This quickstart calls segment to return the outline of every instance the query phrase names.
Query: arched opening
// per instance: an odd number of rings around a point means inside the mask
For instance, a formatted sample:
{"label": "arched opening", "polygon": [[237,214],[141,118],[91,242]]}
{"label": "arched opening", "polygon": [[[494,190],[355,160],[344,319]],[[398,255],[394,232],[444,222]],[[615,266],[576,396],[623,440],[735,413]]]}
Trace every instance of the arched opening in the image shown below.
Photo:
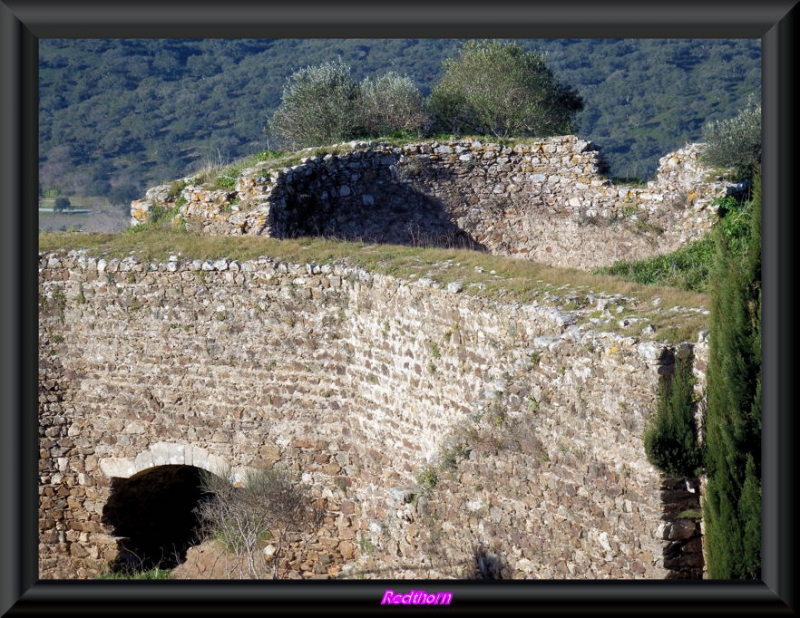
{"label": "arched opening", "polygon": [[110,497],[103,510],[103,523],[112,527],[112,533],[120,538],[118,542],[119,552],[113,566],[114,570],[133,570],[142,571],[157,568],[171,569],[184,561],[188,548],[200,542],[201,538],[198,519],[195,510],[198,505],[210,496],[202,491],[201,475],[205,472],[197,467],[185,465],[162,465],[142,471],[129,478],[113,478]]}

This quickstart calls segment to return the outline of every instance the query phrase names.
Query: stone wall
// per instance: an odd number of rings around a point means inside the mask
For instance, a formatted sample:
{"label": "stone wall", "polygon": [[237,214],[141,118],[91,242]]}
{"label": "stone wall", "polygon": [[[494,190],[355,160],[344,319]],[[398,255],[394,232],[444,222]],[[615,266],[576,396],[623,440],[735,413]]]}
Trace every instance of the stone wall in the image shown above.
{"label": "stone wall", "polygon": [[415,143],[396,147],[381,144],[352,142],[343,154],[309,155],[291,167],[276,168],[267,161],[243,172],[234,190],[210,190],[190,183],[179,195],[169,195],[169,185],[152,188],[144,199],[132,202],[132,224],[144,222],[154,205],[168,209],[181,200],[180,218],[190,227],[212,234],[257,234],[281,238],[314,235],[387,243],[471,247],[556,265],[586,269],[610,264],[619,259],[640,259],[675,250],[686,241],[700,237],[717,220],[712,201],[734,189],[730,184],[721,182],[697,161],[703,146],[695,143],[662,158],[656,179],[643,187],[615,185],[603,174],[606,166],[598,149],[574,136],[561,136],[509,147],[472,140]]}
{"label": "stone wall", "polygon": [[[624,297],[587,297],[572,311],[537,304],[505,304],[425,281],[411,282],[368,273],[345,264],[293,265],[270,260],[201,262],[176,256],[165,263],[99,259],[75,252],[40,257],[39,383],[40,387],[40,567],[45,578],[67,554],[79,562],[84,577],[116,554],[112,532],[102,518],[115,478],[127,478],[160,465],[191,465],[214,471],[281,466],[293,471],[326,507],[326,520],[309,546],[315,559],[294,557],[286,566],[302,576],[426,578],[475,576],[475,569],[506,578],[665,578],[665,533],[659,474],[645,460],[641,435],[662,375],[670,371],[673,349],[652,339],[602,332],[578,318],[582,311],[625,304]],[[706,343],[694,345],[701,380]]]}

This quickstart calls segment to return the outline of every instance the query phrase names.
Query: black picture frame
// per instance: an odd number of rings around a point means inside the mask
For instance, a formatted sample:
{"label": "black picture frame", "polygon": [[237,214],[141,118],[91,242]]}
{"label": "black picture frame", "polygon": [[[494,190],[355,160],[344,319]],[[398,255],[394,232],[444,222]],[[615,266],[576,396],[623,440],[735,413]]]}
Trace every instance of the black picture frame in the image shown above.
{"label": "black picture frame", "polygon": [[[795,1],[723,2],[707,0],[634,3],[576,1],[466,4],[408,1],[403,3],[255,2],[99,1],[0,0],[0,208],[3,214],[0,247],[4,292],[0,301],[2,340],[0,459],[3,495],[0,501],[0,615],[140,614],[155,610],[186,614],[225,614],[312,610],[322,613],[364,613],[377,609],[386,588],[453,592],[452,606],[462,613],[491,612],[545,614],[640,613],[794,613],[794,512],[791,499],[794,482],[793,344],[796,338],[791,301],[796,253],[794,187],[797,101],[793,89],[797,68],[798,9]],[[37,265],[36,210],[38,151],[38,38],[193,37],[319,37],[556,38],[567,37],[760,38],[762,42],[763,176],[763,565],[761,582],[699,581],[399,582],[385,581],[217,582],[38,581],[37,568]]]}

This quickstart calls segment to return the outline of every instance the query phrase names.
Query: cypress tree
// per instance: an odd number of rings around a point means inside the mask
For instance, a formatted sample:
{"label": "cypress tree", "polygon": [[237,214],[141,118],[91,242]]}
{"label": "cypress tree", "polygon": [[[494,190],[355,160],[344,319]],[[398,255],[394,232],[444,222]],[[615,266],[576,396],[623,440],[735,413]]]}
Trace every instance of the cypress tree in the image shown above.
{"label": "cypress tree", "polygon": [[703,510],[708,576],[715,579],[759,579],[761,567],[761,276],[761,183],[757,174],[750,209],[750,235],[742,256],[732,254],[721,225],[716,228],[717,249],[713,274],[713,297],[707,382],[708,404],[704,426],[704,461],[708,480]]}
{"label": "cypress tree", "polygon": [[676,354],[674,373],[663,380],[660,385],[657,410],[651,418],[644,435],[644,446],[648,461],[665,474],[669,476],[690,478],[698,475],[701,465],[701,455],[694,416],[695,395],[694,391],[693,356],[690,349],[683,349]]}

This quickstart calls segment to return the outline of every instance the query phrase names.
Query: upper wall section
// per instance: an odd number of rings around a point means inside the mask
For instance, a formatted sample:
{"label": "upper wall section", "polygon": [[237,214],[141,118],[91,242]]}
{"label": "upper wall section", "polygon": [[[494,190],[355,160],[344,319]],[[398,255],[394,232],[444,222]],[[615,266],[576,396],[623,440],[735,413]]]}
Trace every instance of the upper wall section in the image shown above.
{"label": "upper wall section", "polygon": [[180,215],[189,227],[211,234],[253,234],[282,238],[315,235],[370,242],[474,248],[556,265],[588,269],[612,263],[620,259],[640,259],[675,250],[686,241],[700,237],[717,220],[711,202],[734,188],[720,181],[697,161],[704,145],[692,144],[662,158],[656,179],[643,187],[613,185],[603,174],[607,167],[599,151],[589,143],[569,134],[511,147],[474,140],[412,143],[402,146],[355,142],[337,147],[348,149],[346,153],[308,156],[292,167],[277,168],[265,161],[243,172],[234,190],[211,190],[189,183],[178,197],[170,194],[168,185],[153,188],[131,206],[132,224],[143,223],[154,206],[170,209],[180,197]]}

